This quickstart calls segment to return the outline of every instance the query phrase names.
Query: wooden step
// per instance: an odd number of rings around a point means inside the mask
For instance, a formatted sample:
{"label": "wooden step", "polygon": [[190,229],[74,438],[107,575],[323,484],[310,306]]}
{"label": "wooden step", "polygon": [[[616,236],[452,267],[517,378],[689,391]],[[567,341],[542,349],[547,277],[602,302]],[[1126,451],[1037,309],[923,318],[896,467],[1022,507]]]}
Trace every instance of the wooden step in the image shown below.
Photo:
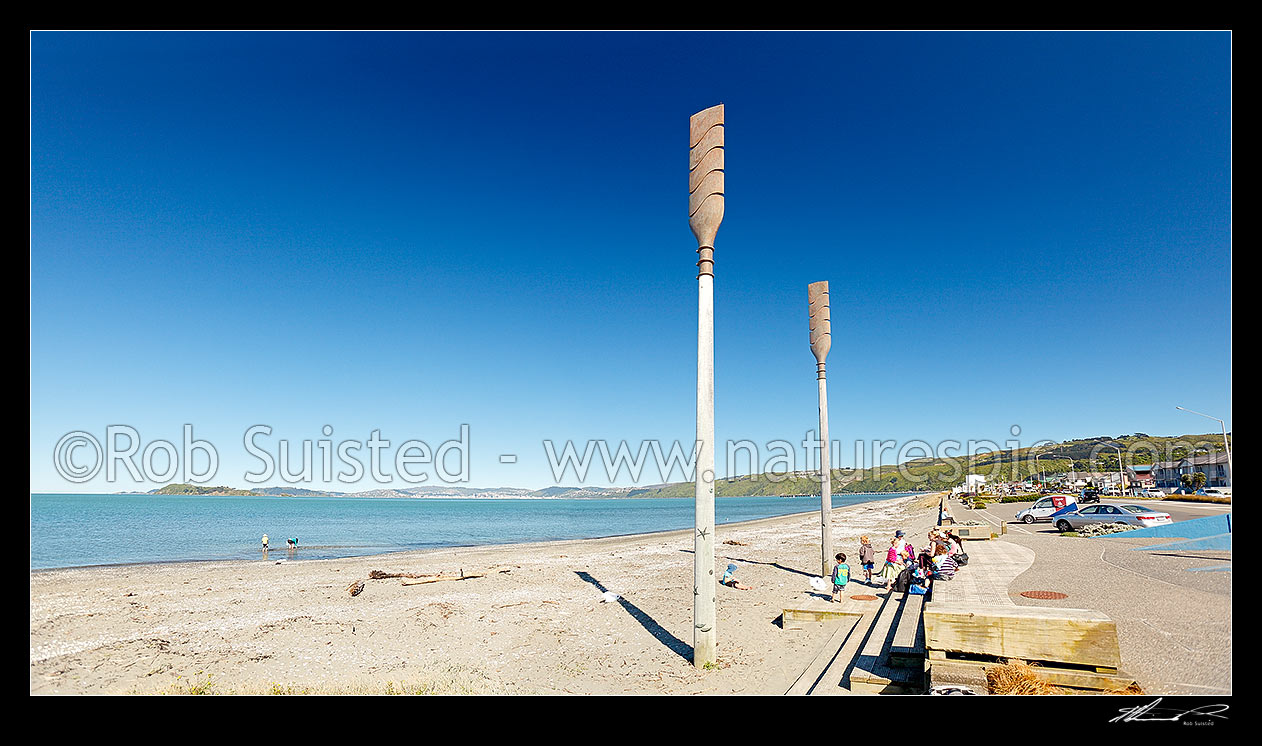
{"label": "wooden step", "polygon": [[1115,623],[1107,616],[1093,610],[945,602],[934,601],[926,606],[924,613],[925,644],[932,658],[935,651],[980,656],[1102,668],[1115,671],[1121,662]]}
{"label": "wooden step", "polygon": [[893,640],[890,647],[889,656],[892,665],[923,668],[925,657],[925,640],[922,619],[922,613],[926,596],[906,594],[903,600]]}
{"label": "wooden step", "polygon": [[864,615],[844,617],[828,639],[786,693],[786,695],[806,695],[814,693],[827,671],[837,660],[846,642],[864,620]]}
{"label": "wooden step", "polygon": [[[898,694],[910,694],[925,691],[924,669],[892,665],[890,654],[904,607],[906,594],[890,592],[869,632],[849,674],[848,680],[850,691],[857,693]],[[921,605],[915,605],[918,611]]]}

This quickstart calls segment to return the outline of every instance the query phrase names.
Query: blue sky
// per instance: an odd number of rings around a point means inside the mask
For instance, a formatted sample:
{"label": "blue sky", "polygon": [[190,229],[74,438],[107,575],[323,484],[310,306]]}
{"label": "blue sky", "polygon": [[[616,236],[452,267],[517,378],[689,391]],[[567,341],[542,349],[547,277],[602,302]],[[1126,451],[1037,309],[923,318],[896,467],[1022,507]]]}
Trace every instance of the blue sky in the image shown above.
{"label": "blue sky", "polygon": [[687,117],[720,101],[726,105],[727,209],[716,247],[716,408],[718,440],[800,441],[816,420],[814,362],[807,345],[806,284],[830,280],[834,342],[829,361],[832,435],[850,465],[853,441],[975,439],[1054,440],[1104,434],[1213,432],[1218,424],[1174,410],[1177,404],[1231,420],[1231,35],[1222,33],[946,34],[903,33],[531,34],[35,33],[31,40],[31,478],[33,491],[145,490],[154,484],[67,483],[54,468],[54,446],[66,432],[82,430],[103,441],[109,424],[178,444],[186,422],[220,454],[215,483],[239,484],[258,464],[241,442],[252,424],[274,429],[260,444],[274,455],[280,439],[358,439],[422,440],[435,447],[469,425],[470,485],[543,487],[553,482],[541,443],[693,439],[696,303],[695,244],[687,225]]}

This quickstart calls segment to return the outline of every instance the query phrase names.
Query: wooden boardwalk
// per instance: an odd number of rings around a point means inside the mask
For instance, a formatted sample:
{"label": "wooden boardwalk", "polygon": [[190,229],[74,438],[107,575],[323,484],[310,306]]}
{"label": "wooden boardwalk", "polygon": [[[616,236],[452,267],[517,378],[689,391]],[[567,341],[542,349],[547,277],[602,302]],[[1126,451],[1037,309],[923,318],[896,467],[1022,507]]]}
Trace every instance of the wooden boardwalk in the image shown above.
{"label": "wooden boardwalk", "polygon": [[1035,557],[1034,551],[1026,547],[1003,540],[990,540],[982,542],[969,542],[964,548],[969,556],[969,564],[961,568],[951,581],[935,581],[933,591],[933,603],[943,602],[985,605],[1005,604],[1015,606],[1007,591],[1010,584],[1033,564]]}
{"label": "wooden boardwalk", "polygon": [[922,612],[938,602],[984,605],[1002,604],[1016,609],[1006,590],[1010,583],[1033,564],[1034,551],[1006,541],[993,540],[967,544],[971,564],[961,568],[952,581],[939,581],[934,584],[934,601],[926,604],[924,596],[864,589],[862,585],[855,586],[855,593],[870,592],[883,598],[880,602],[858,605],[849,599],[842,605],[820,604],[817,609],[785,610],[785,624],[845,617],[786,694],[841,695],[856,693],[919,693],[926,689],[926,639]]}
{"label": "wooden boardwalk", "polygon": [[1014,658],[1039,663],[1035,670],[1040,678],[1060,686],[1108,691],[1124,689],[1134,681],[1116,668],[1120,663],[1114,623],[1106,616],[1090,610],[1018,606],[1009,595],[1008,587],[1034,563],[1035,553],[1027,547],[1000,539],[972,542],[965,547],[971,560],[950,581],[934,581],[930,602],[924,596],[873,590],[855,583],[854,593],[870,592],[882,599],[878,602],[811,603],[800,609],[784,609],[785,627],[814,622],[836,624],[832,634],[786,694],[838,695],[853,694],[918,694],[938,684],[965,686],[982,695],[987,692],[986,670],[997,660]]}

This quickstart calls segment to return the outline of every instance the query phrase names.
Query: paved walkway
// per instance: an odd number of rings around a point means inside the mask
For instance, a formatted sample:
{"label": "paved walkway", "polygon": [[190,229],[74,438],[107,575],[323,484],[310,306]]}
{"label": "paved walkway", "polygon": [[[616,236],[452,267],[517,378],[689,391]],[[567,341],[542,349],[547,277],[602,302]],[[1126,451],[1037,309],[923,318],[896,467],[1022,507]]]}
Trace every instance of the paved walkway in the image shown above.
{"label": "paved walkway", "polygon": [[[1123,670],[1136,678],[1145,692],[1152,694],[1215,694],[1232,692],[1232,573],[1187,571],[1231,560],[1231,552],[1187,551],[1130,551],[1135,547],[1156,543],[1149,539],[1063,537],[1043,524],[1007,524],[1008,532],[999,543],[1020,546],[1033,554],[1034,562],[1013,580],[1006,598],[1017,605],[1093,609],[1108,615],[1116,623]],[[1032,600],[1018,596],[1025,590],[1050,590],[1069,594],[1064,600]],[[987,520],[987,516],[963,508],[957,501],[951,506],[959,520]],[[968,542],[965,548],[972,558],[975,547],[993,542]],[[1000,525],[993,514],[987,522]]]}

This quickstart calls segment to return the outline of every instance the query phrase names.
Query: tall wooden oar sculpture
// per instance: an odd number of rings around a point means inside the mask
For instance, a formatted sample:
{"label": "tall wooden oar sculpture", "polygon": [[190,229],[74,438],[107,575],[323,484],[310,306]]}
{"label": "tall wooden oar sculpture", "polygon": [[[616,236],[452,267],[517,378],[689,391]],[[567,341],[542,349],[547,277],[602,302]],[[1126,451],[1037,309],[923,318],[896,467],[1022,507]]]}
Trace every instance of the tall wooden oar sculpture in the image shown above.
{"label": "tall wooden oar sculpture", "polygon": [[693,663],[697,668],[716,662],[717,648],[714,563],[715,485],[713,365],[713,255],[715,238],[724,213],[724,110],[721,104],[696,113],[690,119],[689,224],[698,244],[698,275],[699,291],[696,423],[697,451],[695,493],[694,612]]}
{"label": "tall wooden oar sculpture", "polygon": [[833,559],[831,529],[831,483],[830,450],[825,362],[831,345],[829,295],[827,281],[808,284],[808,301],[810,340],[811,349],[817,361],[817,372],[820,432],[821,506],[821,528],[822,574],[826,577],[831,574]]}

